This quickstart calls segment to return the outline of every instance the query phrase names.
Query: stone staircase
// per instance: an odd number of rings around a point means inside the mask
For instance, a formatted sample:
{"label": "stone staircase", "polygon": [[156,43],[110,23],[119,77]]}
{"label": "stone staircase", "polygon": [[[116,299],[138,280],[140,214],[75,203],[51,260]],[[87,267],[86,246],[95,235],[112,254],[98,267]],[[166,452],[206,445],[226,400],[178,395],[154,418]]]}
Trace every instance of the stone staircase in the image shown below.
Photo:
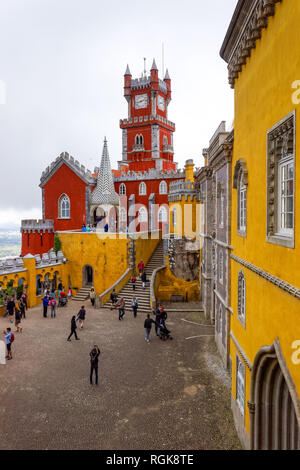
{"label": "stone staircase", "polygon": [[79,289],[79,290],[75,296],[72,296],[72,300],[83,302],[89,299],[91,287],[86,287]]}
{"label": "stone staircase", "polygon": [[[123,288],[118,294],[118,300],[123,296],[125,300],[125,312],[132,312],[131,302],[134,295],[137,297],[138,303],[138,314],[141,313],[146,314],[151,313],[150,306],[150,282],[151,276],[153,272],[156,268],[160,267],[164,264],[163,249],[163,245],[161,241],[155,250],[152,255],[148,263],[145,268],[147,276],[147,282],[144,290],[142,286],[142,282],[139,277],[137,277],[136,286],[135,291],[134,291],[130,280]],[[102,308],[111,308],[111,303],[109,300]]]}

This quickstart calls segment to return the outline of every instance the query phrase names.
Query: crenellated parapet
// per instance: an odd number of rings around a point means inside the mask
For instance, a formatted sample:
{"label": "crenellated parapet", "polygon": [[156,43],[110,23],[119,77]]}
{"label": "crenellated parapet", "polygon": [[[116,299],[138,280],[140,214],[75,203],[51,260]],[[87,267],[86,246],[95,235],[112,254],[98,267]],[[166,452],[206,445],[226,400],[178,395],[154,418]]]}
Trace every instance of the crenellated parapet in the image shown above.
{"label": "crenellated parapet", "polygon": [[120,127],[123,128],[132,125],[134,126],[135,124],[140,123],[140,124],[145,123],[151,122],[152,123],[158,122],[164,124],[170,128],[171,130],[175,131],[176,128],[175,123],[167,119],[160,115],[153,116],[153,115],[147,116],[149,115],[144,115],[146,116],[139,116],[131,117],[127,119],[120,120]]}
{"label": "crenellated parapet", "polygon": [[197,182],[185,181],[181,181],[174,181],[170,183],[168,200],[170,201],[168,202],[176,202],[181,201],[184,196],[186,201],[189,196],[191,201],[195,198],[199,199],[199,185]]}
{"label": "crenellated parapet", "polygon": [[147,171],[143,171],[135,172],[134,171],[122,172],[121,176],[117,177],[114,177],[114,182],[132,181],[141,180],[139,181],[158,179],[156,180],[167,179],[175,179],[173,178],[184,179],[185,177],[185,172],[183,169],[177,170],[157,170],[156,168],[152,168]]}
{"label": "crenellated parapet", "polygon": [[40,181],[40,186],[43,187],[46,183],[48,181],[61,165],[65,163],[71,169],[82,179],[89,185],[94,185],[96,181],[92,174],[90,170],[86,169],[84,165],[81,165],[79,161],[74,159],[75,158],[71,156],[66,152],[62,152],[43,172]]}
{"label": "crenellated parapet", "polygon": [[50,232],[54,232],[54,221],[50,219],[46,220],[40,219],[39,220],[33,219],[30,219],[26,220],[22,220],[21,223],[21,230],[20,228],[21,233],[34,233],[36,232],[41,233],[42,231],[44,234],[47,230],[50,234]]}
{"label": "crenellated parapet", "polygon": [[235,82],[247,61],[247,58],[251,56],[252,51],[256,46],[256,42],[262,37],[262,30],[268,27],[268,18],[275,15],[276,9],[276,3],[283,1],[281,0],[239,0],[220,52],[221,57],[228,63],[229,79],[229,83],[233,89],[235,85]]}

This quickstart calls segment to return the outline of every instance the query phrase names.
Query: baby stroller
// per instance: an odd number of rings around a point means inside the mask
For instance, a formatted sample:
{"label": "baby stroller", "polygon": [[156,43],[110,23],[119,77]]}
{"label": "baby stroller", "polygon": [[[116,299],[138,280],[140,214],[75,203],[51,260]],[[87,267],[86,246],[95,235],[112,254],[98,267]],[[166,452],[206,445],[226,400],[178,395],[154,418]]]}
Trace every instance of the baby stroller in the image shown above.
{"label": "baby stroller", "polygon": [[173,338],[170,333],[172,332],[169,330],[161,324],[160,323],[158,334],[161,340],[165,340],[164,341],[168,339],[172,340]]}
{"label": "baby stroller", "polygon": [[59,297],[58,307],[63,307],[67,305],[67,297]]}

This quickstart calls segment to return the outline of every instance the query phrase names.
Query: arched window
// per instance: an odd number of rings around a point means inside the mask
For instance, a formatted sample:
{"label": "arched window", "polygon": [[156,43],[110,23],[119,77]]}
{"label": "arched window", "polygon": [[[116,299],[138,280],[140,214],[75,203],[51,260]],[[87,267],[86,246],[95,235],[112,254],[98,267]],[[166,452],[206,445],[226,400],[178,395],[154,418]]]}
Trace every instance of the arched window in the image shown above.
{"label": "arched window", "polygon": [[246,303],[246,285],[244,273],[240,270],[238,277],[238,317],[241,322],[245,327],[245,323]]}
{"label": "arched window", "polygon": [[167,183],[165,181],[161,181],[160,185],[159,186],[159,194],[167,194],[168,190],[167,187]]}
{"label": "arched window", "polygon": [[120,187],[119,188],[119,194],[122,195],[126,195],[126,187],[124,183],[121,183]]}
{"label": "arched window", "polygon": [[242,415],[244,415],[245,393],[245,367],[243,363],[240,359],[238,355],[236,357],[236,400]]}
{"label": "arched window", "polygon": [[247,188],[245,184],[244,183],[244,179],[243,172],[241,171],[239,176],[238,185],[238,230],[242,232],[246,232],[247,208]]}
{"label": "arched window", "polygon": [[68,196],[64,194],[59,198],[59,218],[65,219],[69,219],[70,217],[70,200]]}
{"label": "arched window", "polygon": [[167,136],[164,136],[163,139],[163,144],[164,146],[168,146],[168,140]]}
{"label": "arched window", "polygon": [[224,268],[224,264],[223,253],[221,250],[219,253],[219,281],[222,285],[223,284]]}
{"label": "arched window", "polygon": [[144,142],[143,135],[141,134],[137,134],[135,138],[135,145],[138,146],[143,146]]}
{"label": "arched window", "polygon": [[166,208],[163,206],[161,206],[158,212],[158,222],[160,222],[164,223],[168,221],[168,216]]}
{"label": "arched window", "polygon": [[147,210],[145,207],[141,207],[139,210],[138,215],[138,219],[139,223],[146,222],[147,222],[148,217]]}
{"label": "arched window", "polygon": [[139,195],[145,195],[147,194],[147,190],[146,185],[144,182],[141,182],[139,186]]}

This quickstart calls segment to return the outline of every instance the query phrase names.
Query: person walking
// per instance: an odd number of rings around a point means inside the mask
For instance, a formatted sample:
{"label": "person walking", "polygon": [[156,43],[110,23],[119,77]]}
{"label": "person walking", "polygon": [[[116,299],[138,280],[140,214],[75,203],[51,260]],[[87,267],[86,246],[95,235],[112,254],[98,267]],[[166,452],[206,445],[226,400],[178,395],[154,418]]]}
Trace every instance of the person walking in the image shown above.
{"label": "person walking", "polygon": [[142,286],[144,290],[146,286],[147,276],[145,271],[144,270],[141,276]]}
{"label": "person walking", "polygon": [[15,311],[15,322],[16,332],[21,332],[22,334],[21,319],[21,312],[16,306]]}
{"label": "person walking", "polygon": [[99,345],[94,345],[94,346],[90,353],[90,365],[91,363],[90,372],[90,384],[93,385],[93,374],[95,371],[95,385],[98,386],[98,359],[100,354],[100,350],[98,346]]}
{"label": "person walking", "polygon": [[42,299],[43,305],[43,317],[46,318],[47,318],[47,310],[49,302],[49,300],[48,296],[45,295]]}
{"label": "person walking", "polygon": [[22,295],[21,298],[19,300],[19,305],[21,314],[21,318],[26,318],[25,313],[25,305],[24,300]]}
{"label": "person walking", "polygon": [[2,316],[6,317],[9,314],[7,306],[9,301],[9,298],[7,294],[5,294],[4,301],[3,300],[4,310],[4,315]]}
{"label": "person walking", "polygon": [[134,297],[133,295],[132,302],[132,307],[134,318],[138,317],[137,316],[138,304],[138,300],[135,295]]}
{"label": "person walking", "polygon": [[3,331],[4,336],[5,338],[7,350],[7,354],[6,358],[9,360],[12,359],[12,354],[11,347],[12,343],[14,340],[14,336],[12,332],[11,333],[11,328],[7,328],[7,329]]}
{"label": "person walking", "polygon": [[15,307],[14,297],[11,297],[7,304],[7,308],[10,319],[10,322],[13,323],[13,318]]}
{"label": "person walking", "polygon": [[138,265],[138,269],[140,274],[141,275],[144,270],[145,266],[143,260],[141,259]]}
{"label": "person walking", "polygon": [[96,305],[95,304],[95,297],[96,297],[94,288],[92,286],[90,293],[90,298],[92,306]]}
{"label": "person walking", "polygon": [[116,292],[114,288],[113,291],[111,293],[110,298],[112,303],[111,307],[111,311],[114,307],[115,308],[117,301],[117,297],[118,297]]}
{"label": "person walking", "polygon": [[155,316],[155,332],[158,337],[159,335],[159,331],[160,323],[161,313],[159,309],[159,308],[154,311],[153,312]]}
{"label": "person walking", "polygon": [[121,298],[118,304],[116,305],[119,309],[119,320],[122,320],[125,314],[125,301],[124,297],[121,297]]}
{"label": "person walking", "polygon": [[136,288],[136,277],[134,276],[132,276],[131,281],[134,292]]}
{"label": "person walking", "polygon": [[163,306],[160,306],[160,325],[162,325],[166,330],[166,326],[165,322],[167,318],[167,312],[165,311]]}
{"label": "person walking", "polygon": [[[26,310],[28,309],[27,300],[27,295],[26,291],[23,291],[21,298],[23,303],[24,303],[25,307],[25,311]],[[25,319],[25,316],[24,317]]]}
{"label": "person walking", "polygon": [[51,308],[51,318],[56,318],[56,307],[57,303],[55,297],[51,299],[50,298],[49,305]]}
{"label": "person walking", "polygon": [[71,321],[71,332],[67,340],[67,341],[71,341],[71,339],[70,339],[73,334],[75,335],[75,339],[78,340],[80,339],[77,336],[76,330],[77,328],[76,323],[76,319],[75,315],[73,315]]}
{"label": "person walking", "polygon": [[84,328],[83,327],[83,326],[85,319],[86,312],[84,307],[83,305],[78,313],[77,318],[77,320],[81,321],[80,322],[80,329]]}
{"label": "person walking", "polygon": [[152,326],[152,322],[153,323],[155,322],[150,318],[150,314],[147,314],[147,318],[145,319],[144,326],[146,333],[145,340],[148,344],[150,341],[150,339],[149,339]]}

